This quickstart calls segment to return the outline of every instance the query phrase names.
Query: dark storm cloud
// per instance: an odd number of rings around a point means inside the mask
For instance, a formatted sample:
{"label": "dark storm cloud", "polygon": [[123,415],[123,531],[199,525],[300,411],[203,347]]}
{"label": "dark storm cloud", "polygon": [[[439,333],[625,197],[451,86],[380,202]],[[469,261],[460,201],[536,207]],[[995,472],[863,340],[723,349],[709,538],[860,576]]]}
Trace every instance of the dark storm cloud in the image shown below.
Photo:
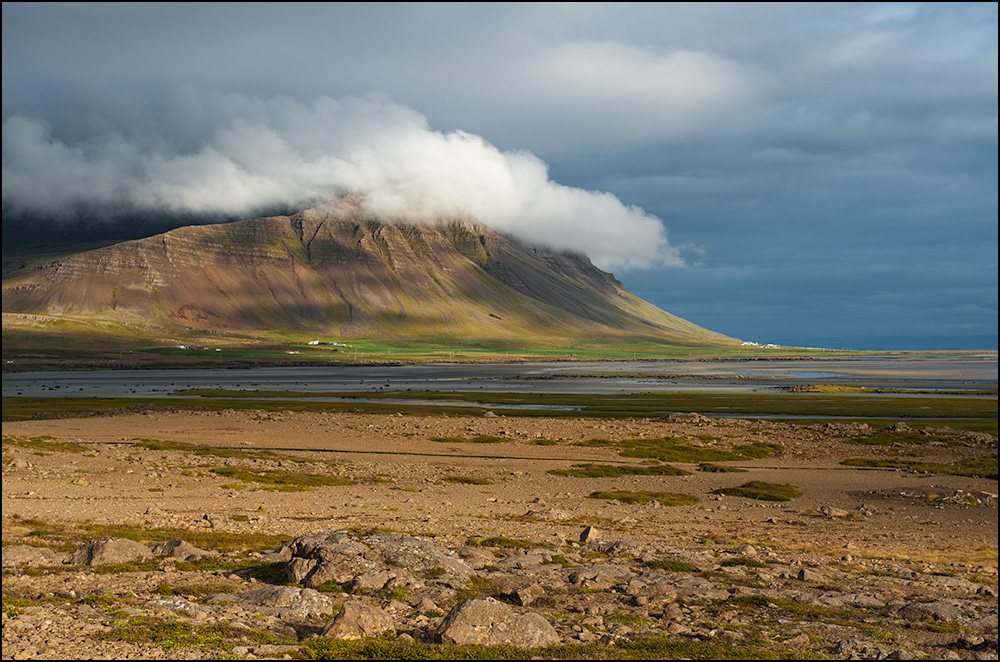
{"label": "dark storm cloud", "polygon": [[[629,287],[660,306],[730,335],[803,343],[847,335],[991,338],[996,346],[997,261],[997,12],[995,4],[711,4],[157,5],[3,5],[4,194],[47,200],[117,187],[116,196],[156,206],[190,198],[221,206],[225,195],[211,195],[214,182],[248,206],[255,194],[283,204],[322,197],[330,174],[311,151],[309,132],[329,133],[317,108],[325,103],[380,99],[415,128],[406,150],[385,151],[384,126],[368,122],[360,159],[332,150],[358,174],[378,154],[380,177],[397,190],[428,191],[427,182],[454,176],[454,148],[462,148],[492,185],[456,178],[487,192],[473,212],[508,207],[489,220],[518,215],[546,241],[589,236],[577,249],[616,246],[600,259],[609,265],[689,264],[687,269],[619,272]],[[429,170],[407,166],[422,148],[441,156]],[[38,156],[35,170],[12,166],[15,149]],[[292,107],[307,118],[299,135],[282,122]],[[474,205],[446,188],[431,197]],[[48,191],[43,171],[71,184]],[[529,191],[510,205],[510,190]]]}

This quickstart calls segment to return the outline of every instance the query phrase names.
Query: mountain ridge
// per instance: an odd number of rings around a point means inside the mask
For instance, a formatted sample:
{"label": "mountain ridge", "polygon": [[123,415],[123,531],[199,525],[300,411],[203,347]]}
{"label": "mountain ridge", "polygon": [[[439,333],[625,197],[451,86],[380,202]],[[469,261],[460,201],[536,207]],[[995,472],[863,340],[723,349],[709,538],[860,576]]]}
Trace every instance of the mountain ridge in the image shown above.
{"label": "mountain ridge", "polygon": [[3,282],[3,311],[152,323],[167,327],[202,330],[307,332],[342,337],[466,336],[473,337],[647,335],[669,337],[679,342],[733,342],[730,338],[702,329],[630,294],[614,276],[593,266],[585,256],[524,245],[465,218],[445,219],[433,225],[389,223],[369,217],[348,202],[342,201],[287,216],[273,216],[212,225],[195,225],[31,265],[12,274]]}

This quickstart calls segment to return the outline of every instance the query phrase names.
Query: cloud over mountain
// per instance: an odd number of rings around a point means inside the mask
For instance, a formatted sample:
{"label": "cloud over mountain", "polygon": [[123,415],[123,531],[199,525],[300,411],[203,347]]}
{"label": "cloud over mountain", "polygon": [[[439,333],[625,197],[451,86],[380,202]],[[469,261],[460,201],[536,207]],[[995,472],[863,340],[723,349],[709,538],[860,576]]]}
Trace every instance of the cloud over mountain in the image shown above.
{"label": "cloud over mountain", "polygon": [[316,98],[309,104],[286,98],[196,93],[188,88],[174,93],[167,129],[111,128],[97,121],[87,133],[72,138],[57,136],[43,120],[23,115],[9,116],[3,124],[3,201],[6,209],[65,218],[83,209],[119,214],[154,212],[225,218],[253,215],[274,208],[303,208],[350,193],[373,215],[415,223],[445,217],[469,217],[528,242],[587,254],[598,265],[606,269],[684,264],[679,251],[668,243],[662,221],[610,194],[560,185],[549,178],[547,165],[528,151],[501,151],[477,135],[458,130],[445,132],[432,129],[424,116],[385,97]]}

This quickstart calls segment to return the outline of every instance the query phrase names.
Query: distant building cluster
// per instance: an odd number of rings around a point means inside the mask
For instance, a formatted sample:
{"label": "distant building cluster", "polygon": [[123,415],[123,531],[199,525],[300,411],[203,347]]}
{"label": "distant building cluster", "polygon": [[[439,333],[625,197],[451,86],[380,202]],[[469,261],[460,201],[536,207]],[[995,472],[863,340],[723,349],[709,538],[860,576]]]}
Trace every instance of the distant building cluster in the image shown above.
{"label": "distant building cluster", "polygon": [[740,344],[743,346],[750,346],[766,348],[774,349],[776,348],[780,348],[780,345],[772,344],[771,343],[763,344],[752,341],[744,341]]}

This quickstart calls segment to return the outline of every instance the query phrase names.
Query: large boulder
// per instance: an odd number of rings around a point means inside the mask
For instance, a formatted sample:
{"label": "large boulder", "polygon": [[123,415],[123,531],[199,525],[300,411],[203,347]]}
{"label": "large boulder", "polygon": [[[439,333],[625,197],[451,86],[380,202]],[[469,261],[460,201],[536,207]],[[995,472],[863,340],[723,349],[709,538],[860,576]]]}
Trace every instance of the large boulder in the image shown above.
{"label": "large boulder", "polygon": [[347,601],[333,620],[326,625],[322,632],[322,636],[338,639],[356,639],[381,636],[386,633],[395,633],[395,628],[392,618],[385,611],[374,605],[369,604],[356,599]]}
{"label": "large boulder", "polygon": [[2,566],[6,567],[26,565],[33,566],[60,565],[66,559],[66,555],[57,553],[50,549],[23,545],[15,545],[2,548]]}
{"label": "large boulder", "polygon": [[455,645],[474,644],[528,648],[536,648],[560,643],[560,638],[550,623],[540,615],[532,612],[516,614],[511,607],[492,598],[469,598],[457,604],[445,618],[438,630],[438,635],[442,643]]}
{"label": "large boulder", "polygon": [[285,586],[265,586],[239,593],[234,596],[227,596],[234,602],[241,605],[245,608],[249,607],[261,612],[275,614],[281,616],[293,616],[307,618],[331,614],[334,610],[335,604],[332,598],[315,590],[306,588]]}
{"label": "large boulder", "polygon": [[198,548],[183,540],[175,539],[154,546],[152,549],[153,554],[158,557],[165,556],[180,559],[186,561],[192,561],[200,559],[204,557],[216,556],[218,552]]}
{"label": "large boulder", "polygon": [[288,580],[309,587],[316,587],[330,581],[344,584],[354,582],[360,577],[369,578],[382,577],[381,573],[386,572],[385,581],[402,577],[402,571],[397,572],[389,568],[403,568],[414,576],[422,576],[432,571],[439,581],[463,583],[474,574],[473,569],[448,550],[426,539],[395,533],[380,533],[360,539],[346,530],[299,537],[291,541],[284,547],[292,556],[285,569]]}
{"label": "large boulder", "polygon": [[77,565],[100,565],[114,563],[126,563],[149,560],[153,558],[152,551],[145,545],[129,539],[105,537],[84,544],[72,553],[69,559],[69,563]]}

